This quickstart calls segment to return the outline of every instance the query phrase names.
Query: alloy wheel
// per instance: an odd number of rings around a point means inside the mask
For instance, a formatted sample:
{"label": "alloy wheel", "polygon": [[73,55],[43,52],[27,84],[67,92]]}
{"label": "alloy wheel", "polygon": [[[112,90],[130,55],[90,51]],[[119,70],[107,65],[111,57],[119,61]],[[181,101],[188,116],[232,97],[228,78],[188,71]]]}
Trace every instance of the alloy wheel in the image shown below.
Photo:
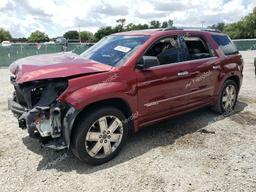
{"label": "alloy wheel", "polygon": [[222,100],[223,108],[226,111],[224,112],[229,112],[233,110],[235,105],[237,95],[235,86],[231,84],[227,86],[224,91],[223,94]]}
{"label": "alloy wheel", "polygon": [[85,146],[88,153],[91,157],[101,159],[99,158],[104,158],[106,157],[115,151],[120,144],[123,136],[123,124],[121,120],[114,116],[103,116],[94,122],[89,129],[86,135],[85,142]]}

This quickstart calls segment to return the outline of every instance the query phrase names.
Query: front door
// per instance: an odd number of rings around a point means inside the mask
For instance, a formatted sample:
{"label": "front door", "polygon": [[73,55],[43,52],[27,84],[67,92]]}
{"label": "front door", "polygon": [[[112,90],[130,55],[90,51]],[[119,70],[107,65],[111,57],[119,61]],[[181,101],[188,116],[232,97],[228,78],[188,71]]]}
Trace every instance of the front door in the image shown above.
{"label": "front door", "polygon": [[138,107],[141,118],[139,123],[149,122],[149,121],[163,117],[168,116],[172,111],[176,111],[180,108],[182,108],[191,102],[191,97],[190,93],[191,89],[186,89],[186,83],[192,80],[193,74],[191,74],[191,67],[186,60],[184,53],[181,48],[179,42],[179,38],[170,36],[161,39],[154,43],[150,49],[144,54],[147,56],[153,56],[157,57],[160,63],[159,65],[143,70],[136,69],[137,80],[138,84]]}

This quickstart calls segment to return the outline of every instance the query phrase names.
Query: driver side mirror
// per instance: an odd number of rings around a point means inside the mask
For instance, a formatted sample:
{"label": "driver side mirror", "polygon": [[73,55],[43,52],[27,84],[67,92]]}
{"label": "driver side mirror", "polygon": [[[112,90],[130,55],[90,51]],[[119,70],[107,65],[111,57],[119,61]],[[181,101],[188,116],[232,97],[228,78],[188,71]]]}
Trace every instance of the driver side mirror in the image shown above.
{"label": "driver side mirror", "polygon": [[143,56],[138,62],[136,66],[137,66],[138,69],[143,70],[148,69],[148,68],[160,65],[160,63],[157,57],[151,56]]}

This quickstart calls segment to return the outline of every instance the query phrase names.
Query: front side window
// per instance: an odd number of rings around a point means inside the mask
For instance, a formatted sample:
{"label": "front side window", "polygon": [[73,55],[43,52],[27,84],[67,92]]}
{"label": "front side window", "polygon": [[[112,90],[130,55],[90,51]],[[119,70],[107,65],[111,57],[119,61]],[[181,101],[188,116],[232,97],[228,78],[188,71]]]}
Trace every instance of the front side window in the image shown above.
{"label": "front side window", "polygon": [[175,63],[180,62],[185,60],[183,50],[184,50],[180,44],[179,38],[176,36],[169,36],[171,37],[166,37],[159,40],[154,43],[149,50],[146,51],[145,56],[153,56],[158,58],[160,65]]}
{"label": "front side window", "polygon": [[104,38],[97,43],[93,46],[80,55],[88,59],[94,60],[101,63],[113,66],[122,65],[126,59],[130,57],[132,53],[133,53],[143,44],[149,39],[149,36],[128,36],[116,35],[112,35]]}
{"label": "front side window", "polygon": [[218,45],[225,55],[230,55],[237,54],[238,52],[237,48],[236,47],[229,37],[225,35],[212,35],[213,38]]}

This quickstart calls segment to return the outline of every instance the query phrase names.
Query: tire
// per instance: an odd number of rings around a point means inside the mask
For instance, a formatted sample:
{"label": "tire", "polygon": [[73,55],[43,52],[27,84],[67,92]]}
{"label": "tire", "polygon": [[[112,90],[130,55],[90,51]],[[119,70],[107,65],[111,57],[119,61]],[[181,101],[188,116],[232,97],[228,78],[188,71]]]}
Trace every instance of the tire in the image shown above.
{"label": "tire", "polygon": [[[212,110],[219,114],[230,114],[234,110],[237,100],[237,98],[239,90],[238,86],[236,82],[232,80],[226,80],[223,85],[221,90],[219,94],[217,102],[212,106]],[[235,92],[234,94],[228,95],[227,93],[227,89],[232,90],[232,88]],[[228,104],[226,103],[228,102],[231,102]],[[226,102],[225,101],[226,99],[228,101]],[[228,107],[226,106],[228,105]]]}
{"label": "tire", "polygon": [[82,161],[92,165],[98,165],[106,162],[114,158],[118,154],[125,143],[128,135],[128,125],[125,117],[123,113],[119,109],[112,107],[105,107],[99,108],[92,110],[88,111],[81,116],[77,125],[72,133],[71,140],[71,149],[74,155]]}

